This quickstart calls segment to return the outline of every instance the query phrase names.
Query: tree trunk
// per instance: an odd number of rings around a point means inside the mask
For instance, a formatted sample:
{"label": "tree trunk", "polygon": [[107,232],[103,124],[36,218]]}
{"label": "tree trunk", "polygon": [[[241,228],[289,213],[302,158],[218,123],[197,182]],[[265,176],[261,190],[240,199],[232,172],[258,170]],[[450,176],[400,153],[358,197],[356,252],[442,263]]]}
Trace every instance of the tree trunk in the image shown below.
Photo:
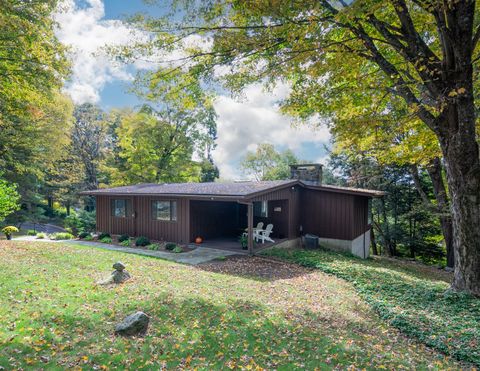
{"label": "tree trunk", "polygon": [[380,198],[381,202],[382,217],[384,221],[384,236],[383,234],[384,240],[385,250],[389,256],[394,256],[395,254],[395,250],[393,247],[391,238],[390,233],[390,229],[388,224],[388,220],[386,211],[386,207],[384,198],[382,196],[381,200]]}
{"label": "tree trunk", "polygon": [[370,236],[371,240],[372,248],[373,255],[379,255],[377,246],[375,238],[375,234],[373,228],[373,226],[370,230]]}
{"label": "tree trunk", "polygon": [[[467,291],[480,297],[480,167],[478,147],[475,137],[475,130],[474,119],[471,120],[470,128],[465,128],[466,123],[453,118],[458,114],[466,115],[459,106],[459,110],[450,114],[451,124],[457,124],[450,130],[455,130],[456,134],[451,134],[447,137],[441,138],[445,161],[452,207],[453,225],[453,237],[455,268],[452,288],[461,291]],[[473,134],[465,135],[465,131]]]}
{"label": "tree trunk", "polygon": [[442,8],[438,10],[447,21],[446,25],[441,25],[443,59],[441,77],[444,86],[443,95],[438,102],[442,110],[433,129],[439,140],[445,163],[452,209],[454,255],[455,263],[454,278],[452,284],[452,289],[480,296],[480,167],[479,150],[476,135],[476,121],[473,82],[473,69],[472,56],[477,40],[473,36],[473,30],[476,1],[469,0],[453,3],[447,8]]}
{"label": "tree trunk", "polygon": [[453,229],[450,206],[449,201],[442,174],[442,166],[439,158],[435,158],[429,165],[427,168],[428,173],[432,182],[435,196],[437,201],[437,205],[441,227],[446,247],[447,257],[447,266],[453,269],[454,265]]}

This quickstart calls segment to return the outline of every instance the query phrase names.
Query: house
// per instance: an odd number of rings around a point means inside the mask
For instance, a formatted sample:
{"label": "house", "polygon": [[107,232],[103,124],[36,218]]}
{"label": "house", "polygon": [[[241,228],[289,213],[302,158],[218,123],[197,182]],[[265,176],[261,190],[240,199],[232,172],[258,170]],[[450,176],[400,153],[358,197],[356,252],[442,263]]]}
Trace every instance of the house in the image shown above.
{"label": "house", "polygon": [[164,240],[185,244],[191,243],[198,237],[202,237],[206,243],[221,238],[237,241],[242,232],[247,231],[249,252],[253,253],[253,228],[261,221],[266,225],[270,223],[274,225],[271,237],[276,240],[289,241],[294,240],[308,233],[319,236],[320,244],[331,248],[350,252],[361,257],[368,257],[370,244],[369,201],[372,197],[379,197],[384,194],[378,191],[323,185],[321,164],[304,164],[291,166],[291,179],[268,181],[247,181],[224,183],[195,183],[143,184],[88,191],[81,194],[96,197],[97,219],[97,230],[114,234],[127,234],[131,236],[146,236],[152,239]]}

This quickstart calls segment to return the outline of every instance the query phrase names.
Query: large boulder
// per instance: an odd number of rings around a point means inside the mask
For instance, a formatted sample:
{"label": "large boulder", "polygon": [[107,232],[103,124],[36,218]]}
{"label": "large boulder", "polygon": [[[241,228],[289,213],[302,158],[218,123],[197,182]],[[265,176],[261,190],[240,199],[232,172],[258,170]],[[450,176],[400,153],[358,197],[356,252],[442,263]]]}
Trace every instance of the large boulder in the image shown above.
{"label": "large boulder", "polygon": [[126,336],[144,335],[148,328],[150,317],[143,312],[139,311],[128,316],[120,323],[116,325],[115,330],[115,335]]}

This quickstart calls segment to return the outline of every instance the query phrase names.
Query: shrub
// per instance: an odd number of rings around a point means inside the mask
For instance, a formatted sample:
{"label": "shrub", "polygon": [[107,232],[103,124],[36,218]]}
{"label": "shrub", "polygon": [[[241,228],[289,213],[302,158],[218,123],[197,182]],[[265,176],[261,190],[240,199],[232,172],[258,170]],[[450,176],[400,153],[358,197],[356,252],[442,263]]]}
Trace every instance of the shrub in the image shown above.
{"label": "shrub", "polygon": [[83,239],[86,241],[92,241],[94,240],[93,236],[89,234],[90,235],[88,235]]}
{"label": "shrub", "polygon": [[120,242],[120,245],[126,247],[130,247],[131,245],[131,243],[129,239],[127,240],[123,240],[125,241]]}
{"label": "shrub", "polygon": [[77,236],[81,239],[85,239],[89,236],[90,236],[92,235],[88,232],[82,232]]}
{"label": "shrub", "polygon": [[165,244],[165,249],[171,251],[173,251],[177,246],[177,244],[170,242],[169,242]]}
{"label": "shrub", "polygon": [[1,230],[7,237],[12,235],[14,233],[18,233],[19,231],[17,227],[13,226],[6,226]]}
{"label": "shrub", "polygon": [[95,231],[96,227],[96,215],[95,211],[91,212],[86,211],[82,210],[76,213],[69,216],[65,218],[64,226],[67,228],[71,228],[72,232],[78,233],[79,232],[91,232]]}
{"label": "shrub", "polygon": [[77,229],[71,228],[65,228],[65,232],[72,234],[74,236],[78,236],[79,232]]}
{"label": "shrub", "polygon": [[58,232],[51,235],[51,239],[56,240],[69,240],[74,238],[74,237],[71,233],[65,232]]}
{"label": "shrub", "polygon": [[47,237],[46,233],[40,232],[41,233],[37,233],[36,236],[37,239],[43,239],[47,238]]}
{"label": "shrub", "polygon": [[145,247],[147,248],[147,249],[156,251],[159,250],[160,246],[158,244],[152,243],[154,244],[151,244]]}
{"label": "shrub", "polygon": [[135,244],[137,246],[147,246],[151,244],[150,240],[146,237],[145,236],[141,236],[136,239]]}
{"label": "shrub", "polygon": [[36,236],[37,234],[38,233],[34,230],[28,230],[27,233],[28,236]]}
{"label": "shrub", "polygon": [[98,236],[98,240],[101,240],[106,237],[111,238],[111,235],[110,234],[105,232],[101,232]]}
{"label": "shrub", "polygon": [[174,253],[182,253],[183,251],[182,247],[178,246],[177,246],[171,251]]}
{"label": "shrub", "polygon": [[118,239],[118,240],[120,243],[125,241],[129,241],[130,238],[129,235],[125,234],[123,234],[119,236]]}
{"label": "shrub", "polygon": [[98,240],[100,241],[100,242],[108,244],[112,243],[112,238],[110,237],[104,237]]}

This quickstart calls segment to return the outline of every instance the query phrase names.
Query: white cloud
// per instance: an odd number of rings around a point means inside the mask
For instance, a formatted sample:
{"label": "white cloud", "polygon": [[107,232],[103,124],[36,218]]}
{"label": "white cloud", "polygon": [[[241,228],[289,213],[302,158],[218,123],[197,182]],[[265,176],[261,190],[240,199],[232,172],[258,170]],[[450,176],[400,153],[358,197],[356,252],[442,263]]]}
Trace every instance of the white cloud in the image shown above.
{"label": "white cloud", "polygon": [[88,7],[79,7],[74,0],[64,0],[55,18],[59,26],[57,32],[58,39],[70,48],[72,64],[72,79],[67,85],[67,89],[75,103],[96,102],[100,101],[100,92],[106,83],[116,80],[131,80],[132,76],[127,70],[126,66],[115,62],[101,49],[107,46],[129,45],[138,34],[134,33],[132,29],[119,20],[107,20],[103,19],[105,15],[103,0],[87,0]]}
{"label": "white cloud", "polygon": [[310,127],[304,126],[298,128],[292,127],[292,119],[281,114],[277,105],[278,100],[286,96],[289,91],[288,85],[280,85],[272,92],[265,92],[260,85],[253,85],[245,90],[245,100],[238,101],[226,96],[219,96],[214,104],[218,115],[218,145],[213,154],[214,159],[221,172],[221,177],[229,179],[241,178],[242,174],[239,168],[239,163],[248,151],[254,151],[259,143],[270,143],[277,147],[285,147],[297,153],[305,143],[314,143],[319,149],[330,140],[330,134],[327,128],[323,126],[315,130]]}
{"label": "white cloud", "polygon": [[[137,39],[146,40],[147,35],[131,28],[120,20],[106,20],[103,0],[86,0],[86,6],[79,7],[75,0],[63,0],[62,10],[57,13],[55,18],[59,25],[57,33],[59,40],[71,48],[73,68],[72,77],[66,88],[75,103],[93,102],[97,104],[100,100],[100,93],[107,83],[115,81],[131,81],[133,77],[130,71],[152,69],[169,61],[173,61],[184,56],[184,52],[180,49],[167,54],[159,53],[134,61],[130,68],[124,64],[114,62],[102,49],[106,46],[130,45]],[[242,178],[239,163],[248,150],[254,151],[259,143],[270,143],[278,147],[290,149],[297,153],[305,143],[316,143],[320,152],[323,144],[329,141],[330,135],[326,127],[315,131],[304,126],[297,129],[292,127],[291,119],[280,114],[277,104],[278,100],[288,95],[289,89],[288,85],[281,84],[272,92],[263,92],[261,85],[251,85],[244,93],[245,99],[239,101],[226,96],[219,96],[215,103],[215,108],[218,114],[218,146],[214,153],[214,160],[219,167],[223,178]],[[211,40],[197,36],[191,36],[185,39],[183,47],[200,47],[207,50],[211,45]],[[229,71],[228,67],[215,69],[218,78]]]}

